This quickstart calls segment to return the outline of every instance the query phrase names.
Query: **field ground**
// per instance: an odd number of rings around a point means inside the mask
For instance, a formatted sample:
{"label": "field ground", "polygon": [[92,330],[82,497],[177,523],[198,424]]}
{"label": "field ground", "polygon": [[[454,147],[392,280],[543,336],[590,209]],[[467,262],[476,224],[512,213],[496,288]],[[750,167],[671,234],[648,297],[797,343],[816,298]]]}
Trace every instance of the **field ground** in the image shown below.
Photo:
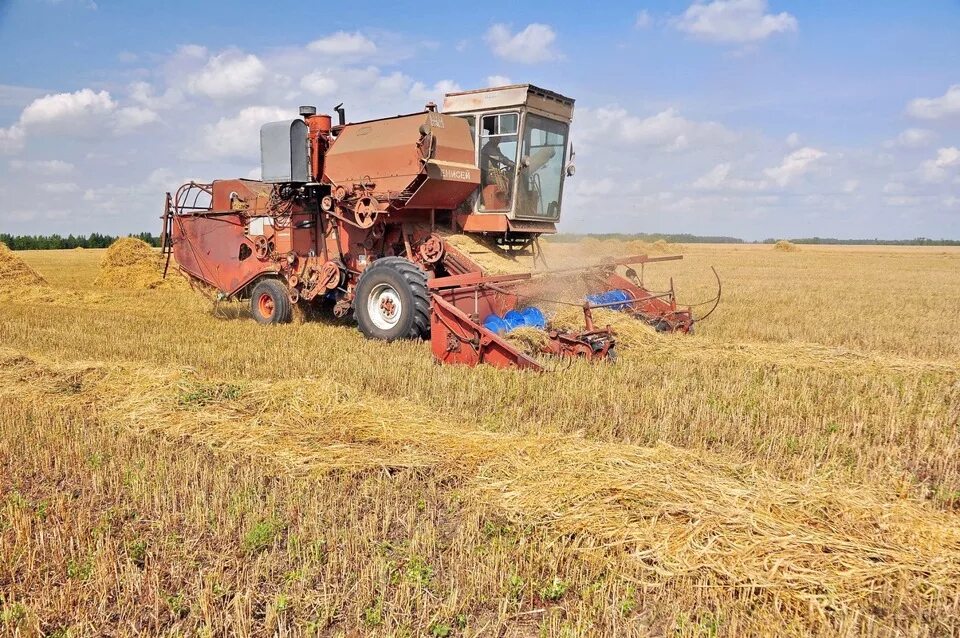
{"label": "field ground", "polygon": [[[525,636],[960,635],[960,248],[803,247],[792,253],[767,246],[684,246],[685,260],[647,269],[654,289],[673,278],[682,298],[693,301],[713,296],[712,264],[724,281],[721,307],[689,337],[644,337],[628,342],[617,366],[578,364],[547,374],[436,366],[426,344],[367,342],[353,327],[328,321],[265,328],[252,323],[238,305],[211,306],[187,289],[129,290],[96,287],[101,250],[20,252],[49,282],[43,289],[0,288],[0,631],[14,635],[258,635]],[[636,245],[589,242],[547,247],[552,263],[636,251]]]}

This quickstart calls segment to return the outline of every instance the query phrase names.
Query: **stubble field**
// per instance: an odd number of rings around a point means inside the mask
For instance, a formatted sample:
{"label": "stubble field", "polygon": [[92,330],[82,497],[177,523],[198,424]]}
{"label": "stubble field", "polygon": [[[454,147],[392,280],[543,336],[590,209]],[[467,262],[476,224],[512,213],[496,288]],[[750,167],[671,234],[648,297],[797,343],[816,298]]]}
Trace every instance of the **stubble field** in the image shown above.
{"label": "stubble field", "polygon": [[[48,281],[41,289],[0,282],[0,629],[14,635],[255,635],[528,636],[957,635],[960,625],[960,249],[803,246],[795,252],[736,245],[684,247],[685,259],[646,271],[655,288],[672,276],[682,297],[692,301],[713,296],[712,264],[725,284],[721,308],[691,336],[634,335],[622,344],[618,365],[572,365],[548,374],[436,366],[426,344],[367,342],[353,327],[328,321],[259,327],[237,305],[211,306],[183,286],[129,290],[96,284],[102,250],[17,253]],[[583,245],[548,245],[552,261],[637,252],[634,245],[593,241]]]}

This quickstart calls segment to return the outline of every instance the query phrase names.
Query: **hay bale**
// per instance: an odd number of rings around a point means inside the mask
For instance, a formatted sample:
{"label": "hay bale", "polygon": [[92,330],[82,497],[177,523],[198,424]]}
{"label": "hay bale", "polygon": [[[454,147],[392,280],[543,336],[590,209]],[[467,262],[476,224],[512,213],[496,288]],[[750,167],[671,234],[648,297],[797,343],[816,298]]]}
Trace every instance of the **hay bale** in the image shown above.
{"label": "hay bale", "polygon": [[683,249],[682,245],[672,243],[662,238],[653,242],[652,248],[651,252],[661,254],[676,253]]}
{"label": "hay bale", "polygon": [[128,237],[119,239],[108,248],[100,264],[100,272],[95,281],[96,285],[107,288],[142,289],[150,289],[174,287],[176,278],[163,279],[163,259],[160,253],[140,239]]}
{"label": "hay bale", "polygon": [[787,240],[778,240],[774,245],[774,250],[785,252],[794,252],[798,250],[798,246]]}
{"label": "hay bale", "polygon": [[9,291],[22,290],[47,285],[46,280],[4,244],[0,242],[0,288]]}

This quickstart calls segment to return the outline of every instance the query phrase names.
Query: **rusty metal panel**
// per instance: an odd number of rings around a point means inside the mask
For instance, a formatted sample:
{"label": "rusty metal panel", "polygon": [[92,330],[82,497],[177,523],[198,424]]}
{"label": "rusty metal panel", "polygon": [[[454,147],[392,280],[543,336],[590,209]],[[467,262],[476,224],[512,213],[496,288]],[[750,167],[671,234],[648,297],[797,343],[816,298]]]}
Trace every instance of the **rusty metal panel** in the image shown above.
{"label": "rusty metal panel", "polygon": [[462,203],[476,188],[480,181],[480,171],[475,165],[455,162],[447,162],[436,160],[430,160],[425,163],[424,170],[427,177],[410,199],[406,203],[406,208],[426,208],[453,209]]}
{"label": "rusty metal panel", "polygon": [[468,122],[431,111],[393,118],[350,124],[343,128],[326,154],[324,169],[326,180],[348,189],[359,187],[370,190],[379,200],[389,202],[393,207],[450,209],[460,204],[479,184],[479,171],[474,161],[475,153]]}
{"label": "rusty metal panel", "polygon": [[240,247],[245,244],[253,250],[254,246],[245,235],[243,215],[239,214],[176,216],[173,221],[172,235],[174,256],[181,269],[196,278],[228,295],[234,294],[258,275],[269,272],[277,272],[277,265],[271,261],[262,261],[251,255],[241,259]]}
{"label": "rusty metal panel", "polygon": [[443,103],[443,111],[447,114],[458,114],[501,110],[514,107],[525,107],[530,110],[569,122],[573,119],[574,99],[528,84],[520,84],[500,87],[494,87],[483,89],[450,93],[446,94]]}

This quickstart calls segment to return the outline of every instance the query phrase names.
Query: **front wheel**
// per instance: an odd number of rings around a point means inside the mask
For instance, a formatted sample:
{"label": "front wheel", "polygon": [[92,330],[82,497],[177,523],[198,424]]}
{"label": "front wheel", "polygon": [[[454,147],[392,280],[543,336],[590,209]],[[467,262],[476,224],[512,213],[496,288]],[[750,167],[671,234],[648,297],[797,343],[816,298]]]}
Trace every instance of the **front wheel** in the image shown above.
{"label": "front wheel", "polygon": [[290,298],[283,283],[275,279],[264,279],[254,286],[251,297],[251,314],[258,323],[265,324],[289,323],[292,318],[292,306]]}
{"label": "front wheel", "polygon": [[402,257],[385,257],[375,260],[361,275],[355,292],[354,313],[361,332],[367,337],[385,340],[428,338],[429,334],[429,305],[426,274],[412,262]]}

